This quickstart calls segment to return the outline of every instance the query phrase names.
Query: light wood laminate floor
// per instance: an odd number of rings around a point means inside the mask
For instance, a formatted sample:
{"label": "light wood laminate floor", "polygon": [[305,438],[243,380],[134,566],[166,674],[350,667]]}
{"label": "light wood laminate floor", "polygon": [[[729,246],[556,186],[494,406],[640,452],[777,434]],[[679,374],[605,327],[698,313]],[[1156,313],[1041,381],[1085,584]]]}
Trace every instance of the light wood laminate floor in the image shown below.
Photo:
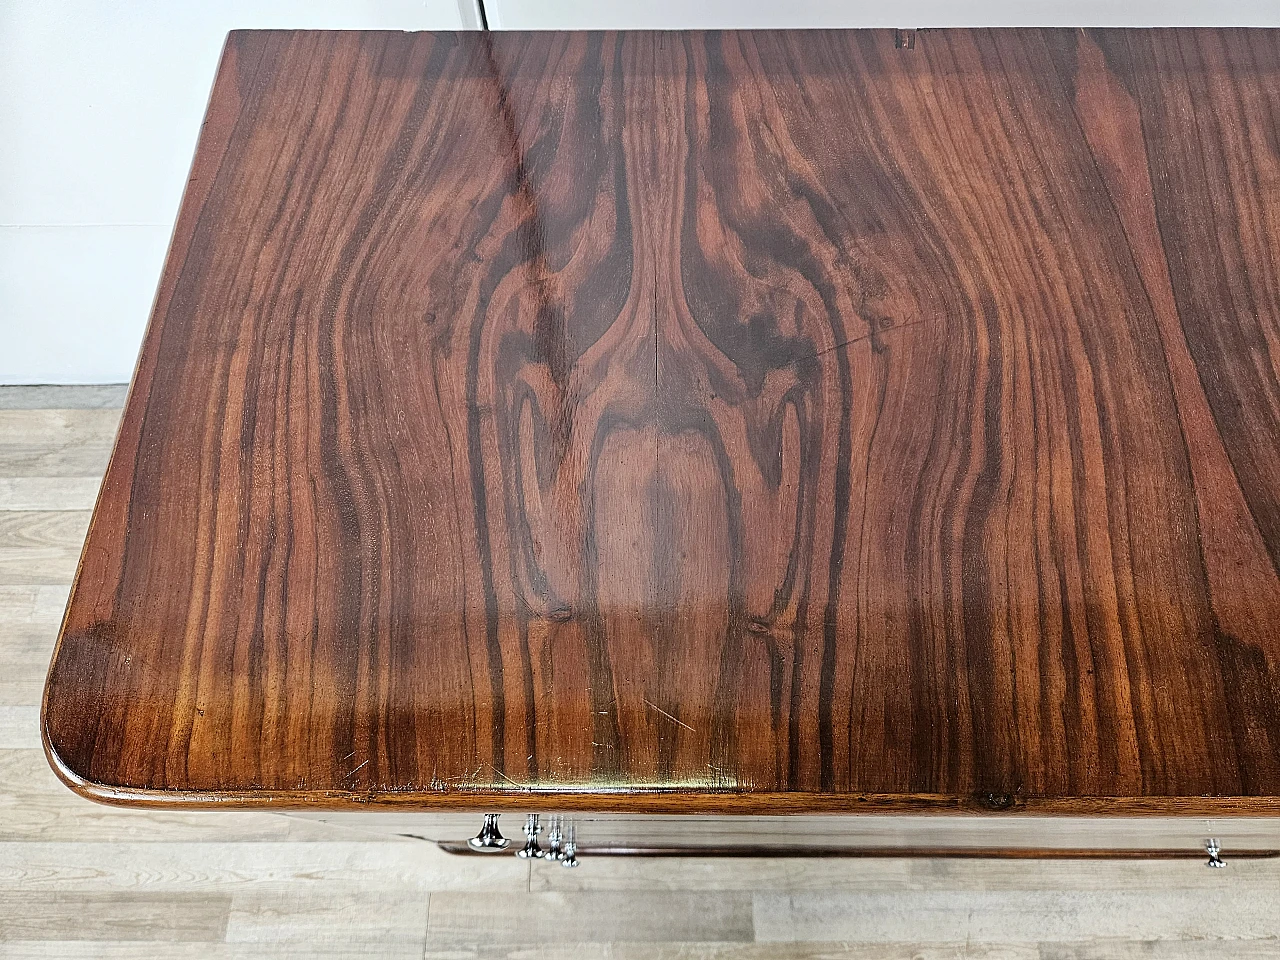
{"label": "light wood laminate floor", "polygon": [[417,840],[378,839],[276,815],[239,813],[157,814],[107,808],[79,799],[56,782],[39,749],[38,703],[49,657],[125,392],[119,387],[0,388],[0,958],[447,957],[610,958],[865,958],[869,960],[1093,960],[1280,957],[1280,861],[1236,861],[1225,871],[1208,870],[1198,862],[866,861],[585,861],[576,872],[514,859],[452,858]]}

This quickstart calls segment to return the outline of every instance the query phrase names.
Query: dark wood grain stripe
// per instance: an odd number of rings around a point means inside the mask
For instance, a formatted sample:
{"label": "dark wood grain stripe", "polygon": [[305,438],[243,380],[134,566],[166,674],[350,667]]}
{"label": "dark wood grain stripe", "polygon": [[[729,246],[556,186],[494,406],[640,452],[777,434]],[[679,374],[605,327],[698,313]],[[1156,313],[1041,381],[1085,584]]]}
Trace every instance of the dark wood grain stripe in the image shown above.
{"label": "dark wood grain stripe", "polygon": [[99,502],[48,686],[44,732],[55,766],[82,791],[102,798],[469,805],[542,799],[586,808],[687,802],[702,810],[886,809],[1271,810],[1280,788],[1280,40],[1274,31],[921,31],[910,48],[885,31],[467,34],[235,33],[229,42],[122,429]]}

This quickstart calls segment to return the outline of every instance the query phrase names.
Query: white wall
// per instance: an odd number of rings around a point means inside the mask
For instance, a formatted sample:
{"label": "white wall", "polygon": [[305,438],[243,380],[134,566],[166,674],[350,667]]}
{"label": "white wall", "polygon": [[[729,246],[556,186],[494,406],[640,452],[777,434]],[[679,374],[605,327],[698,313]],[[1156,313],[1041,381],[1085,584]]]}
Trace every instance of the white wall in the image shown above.
{"label": "white wall", "polygon": [[0,0],[0,383],[119,382],[131,376],[225,34],[229,29],[278,27],[428,29],[472,28],[479,22],[470,0]]}
{"label": "white wall", "polygon": [[1225,25],[1280,26],[1280,0],[647,0],[645,0],[486,0],[485,7],[491,29],[608,29],[836,27],[1051,26],[1124,26]]}
{"label": "white wall", "polygon": [[[474,0],[0,0],[0,383],[120,382],[129,378],[152,300],[223,38],[230,28],[269,27],[447,29],[477,26]],[[1224,24],[1280,25],[1280,0],[897,0],[892,3],[842,0],[486,0],[490,26],[502,28],[854,26],[1021,24]]]}

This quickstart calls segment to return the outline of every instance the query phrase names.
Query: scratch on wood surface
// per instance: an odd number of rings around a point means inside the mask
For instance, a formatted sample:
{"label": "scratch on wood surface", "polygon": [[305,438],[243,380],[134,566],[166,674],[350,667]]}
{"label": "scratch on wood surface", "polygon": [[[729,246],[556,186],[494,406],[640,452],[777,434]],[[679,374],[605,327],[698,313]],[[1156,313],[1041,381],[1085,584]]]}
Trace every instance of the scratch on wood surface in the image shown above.
{"label": "scratch on wood surface", "polygon": [[367,759],[347,774],[345,778],[349,778],[353,776],[369,763],[371,758]]}
{"label": "scratch on wood surface", "polygon": [[643,702],[657,712],[678,725],[692,732],[697,732],[694,728],[683,722],[660,708],[645,698],[642,698]]}
{"label": "scratch on wood surface", "polygon": [[527,787],[513,780],[491,764],[489,765],[494,774],[512,785],[520,789],[528,789]]}

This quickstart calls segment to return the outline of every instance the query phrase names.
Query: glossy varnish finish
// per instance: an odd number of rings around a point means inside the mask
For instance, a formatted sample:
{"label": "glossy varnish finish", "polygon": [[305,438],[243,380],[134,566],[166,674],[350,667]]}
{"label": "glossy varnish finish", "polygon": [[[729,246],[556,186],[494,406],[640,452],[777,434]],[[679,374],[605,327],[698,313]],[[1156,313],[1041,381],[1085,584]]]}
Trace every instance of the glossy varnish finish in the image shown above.
{"label": "glossy varnish finish", "polygon": [[1188,812],[1280,811],[1280,34],[1263,31],[925,31],[910,50],[878,31],[680,34],[232,34],[125,416],[45,692],[45,743],[63,776],[88,795],[119,800],[487,805],[582,807],[764,812],[965,807]]}

